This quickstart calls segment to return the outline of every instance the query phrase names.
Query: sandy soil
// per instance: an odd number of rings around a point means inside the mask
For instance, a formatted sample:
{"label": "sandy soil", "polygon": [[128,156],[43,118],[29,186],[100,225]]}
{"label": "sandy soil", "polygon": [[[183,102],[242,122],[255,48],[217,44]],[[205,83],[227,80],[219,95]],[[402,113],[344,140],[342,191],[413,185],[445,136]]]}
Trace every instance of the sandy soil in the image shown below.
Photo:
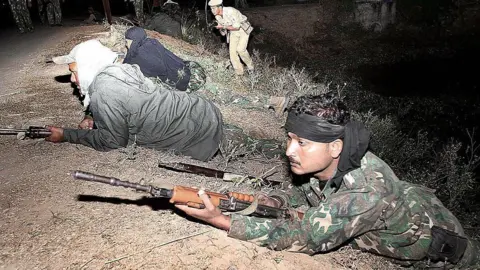
{"label": "sandy soil", "polygon": [[[73,180],[70,174],[73,170],[81,170],[131,181],[155,185],[166,183],[202,187],[215,191],[226,189],[247,192],[254,192],[251,186],[244,184],[237,185],[210,178],[172,172],[156,167],[159,161],[169,161],[172,157],[167,154],[145,149],[139,149],[135,160],[128,160],[124,151],[98,152],[83,146],[68,144],[53,144],[40,140],[29,140],[19,141],[12,137],[1,137],[0,142],[0,269],[251,269],[390,269],[385,262],[373,260],[371,256],[347,250],[343,250],[326,255],[309,256],[304,254],[273,251],[227,237],[225,232],[186,218],[176,211],[165,201],[148,198],[146,194],[120,188]],[[53,55],[68,52],[78,41],[94,37],[93,33],[104,31],[99,25],[67,28],[68,35],[62,43],[47,49],[37,49],[31,65],[26,72],[18,73],[19,66],[7,70],[5,76],[16,82],[15,87],[22,91],[0,98],[0,126],[20,127],[29,124],[52,124],[67,127],[75,127],[82,118],[81,107],[70,85],[62,75],[68,74],[67,67],[44,63]],[[268,161],[259,159],[233,161],[227,168],[259,175],[282,161]],[[242,124],[241,118],[252,113],[233,106],[221,106],[228,120]],[[270,127],[273,112],[266,111],[256,120],[257,127]],[[220,168],[225,165],[224,161],[219,158],[202,165]],[[248,131],[256,133],[250,122],[242,126]],[[276,137],[279,131],[263,132]]]}

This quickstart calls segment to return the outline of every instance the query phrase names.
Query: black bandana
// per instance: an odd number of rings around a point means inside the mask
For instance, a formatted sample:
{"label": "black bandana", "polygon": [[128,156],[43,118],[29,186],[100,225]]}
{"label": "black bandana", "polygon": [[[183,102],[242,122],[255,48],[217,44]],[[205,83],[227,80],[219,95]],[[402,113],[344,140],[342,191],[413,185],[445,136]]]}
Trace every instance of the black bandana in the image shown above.
{"label": "black bandana", "polygon": [[322,120],[316,116],[305,114],[297,114],[290,112],[287,119],[285,126],[286,130],[295,134],[299,137],[313,141],[318,142],[325,143],[329,143],[344,136],[345,128],[344,126],[332,124]]}
{"label": "black bandana", "polygon": [[285,125],[287,132],[292,132],[298,136],[315,142],[326,143],[332,142],[337,139],[343,139],[343,146],[336,172],[330,183],[338,189],[340,186],[344,175],[353,170],[360,167],[360,161],[367,151],[369,146],[370,133],[361,122],[351,121],[344,126],[331,124],[315,116],[304,114],[297,114],[290,112]]}

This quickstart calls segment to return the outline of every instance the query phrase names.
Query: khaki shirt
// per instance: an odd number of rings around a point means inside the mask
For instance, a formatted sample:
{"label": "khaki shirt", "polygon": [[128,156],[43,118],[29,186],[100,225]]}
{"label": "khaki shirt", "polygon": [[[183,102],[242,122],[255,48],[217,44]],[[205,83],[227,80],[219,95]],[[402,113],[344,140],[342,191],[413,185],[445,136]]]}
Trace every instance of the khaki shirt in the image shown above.
{"label": "khaki shirt", "polygon": [[240,32],[246,33],[245,32],[241,27],[241,23],[244,22],[248,20],[246,16],[236,9],[232,7],[223,7],[223,15],[221,16],[219,15],[215,16],[216,19],[219,25],[226,26],[231,26],[235,28],[239,28],[239,30],[237,31],[228,31],[232,34],[236,33],[240,34]]}

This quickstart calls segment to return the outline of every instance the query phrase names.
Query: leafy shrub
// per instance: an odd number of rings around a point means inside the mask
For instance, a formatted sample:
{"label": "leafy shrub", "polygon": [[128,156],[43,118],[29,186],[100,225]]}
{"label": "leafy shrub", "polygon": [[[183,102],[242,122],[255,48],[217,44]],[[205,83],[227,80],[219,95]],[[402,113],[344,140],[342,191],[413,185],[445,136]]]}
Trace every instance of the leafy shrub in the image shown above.
{"label": "leafy shrub", "polygon": [[435,194],[450,210],[459,215],[464,215],[464,204],[472,205],[470,199],[474,193],[476,181],[474,172],[479,163],[478,146],[472,138],[468,147],[462,147],[462,143],[452,140],[440,146],[428,136],[428,132],[420,131],[413,135],[407,135],[399,130],[395,121],[392,116],[378,117],[370,111],[366,113],[353,113],[353,118],[364,123],[372,133],[371,144],[374,153],[384,160],[395,172],[400,179],[409,182],[422,185],[436,190]]}

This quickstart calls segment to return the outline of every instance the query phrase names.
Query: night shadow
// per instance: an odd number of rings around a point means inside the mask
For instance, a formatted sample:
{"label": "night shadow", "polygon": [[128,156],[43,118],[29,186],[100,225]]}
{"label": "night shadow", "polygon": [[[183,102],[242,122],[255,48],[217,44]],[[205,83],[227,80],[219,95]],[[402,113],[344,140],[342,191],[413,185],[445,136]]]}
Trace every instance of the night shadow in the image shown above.
{"label": "night shadow", "polygon": [[161,210],[175,210],[174,205],[170,204],[167,198],[163,198],[143,197],[139,199],[135,200],[119,198],[115,197],[105,197],[93,195],[78,195],[76,200],[83,202],[98,202],[114,204],[131,204],[139,206],[149,206],[152,210],[156,211]]}
{"label": "night shadow", "polygon": [[78,99],[82,104],[83,106],[83,101],[85,97],[85,96],[82,95],[79,88],[73,83],[71,83],[72,89],[73,89],[72,94],[73,95],[77,97]]}
{"label": "night shadow", "polygon": [[78,195],[77,200],[81,202],[98,202],[116,204],[131,204],[139,206],[149,206],[152,210],[156,211],[161,210],[170,210],[180,216],[188,220],[208,225],[208,224],[204,222],[187,215],[182,211],[177,209],[174,205],[170,203],[168,198],[163,198],[143,197],[140,199],[135,200],[125,199],[114,197],[104,197],[93,195]]}
{"label": "night shadow", "polygon": [[480,59],[480,50],[466,49],[457,52],[452,56],[448,57],[432,55],[424,55],[418,56],[413,59],[398,61],[394,63],[375,65],[367,65],[359,66],[357,71],[362,81],[363,87],[383,95],[390,96],[397,96],[401,97],[406,96],[437,97],[440,95],[447,95],[450,97],[469,97],[478,95],[478,90],[479,86],[477,78],[477,70],[471,67],[476,65]]}
{"label": "night shadow", "polygon": [[81,93],[80,90],[76,84],[71,82],[70,77],[71,79],[71,75],[60,75],[55,77],[55,81],[59,82],[60,83],[69,83],[73,90],[72,93],[72,95],[76,96],[83,105],[83,101],[84,97]]}
{"label": "night shadow", "polygon": [[55,76],[55,81],[59,82],[60,83],[71,83],[71,79],[70,81],[71,75],[69,74],[65,74],[67,75],[63,75]]}

